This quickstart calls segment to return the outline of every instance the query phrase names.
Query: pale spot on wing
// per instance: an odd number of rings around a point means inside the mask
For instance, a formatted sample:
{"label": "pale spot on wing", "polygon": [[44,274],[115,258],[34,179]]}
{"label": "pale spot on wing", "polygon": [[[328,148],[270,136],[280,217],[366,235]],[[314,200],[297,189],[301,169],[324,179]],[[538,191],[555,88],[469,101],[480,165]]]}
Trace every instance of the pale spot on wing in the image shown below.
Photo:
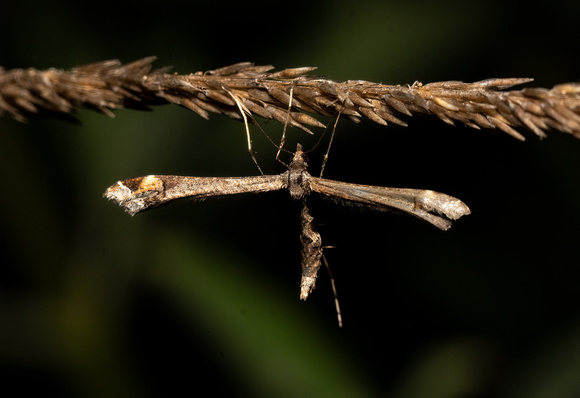
{"label": "pale spot on wing", "polygon": [[424,192],[424,196],[417,200],[425,210],[430,211],[434,210],[443,214],[449,218],[455,220],[461,217],[461,216],[470,214],[470,209],[461,201],[448,195],[429,190]]}

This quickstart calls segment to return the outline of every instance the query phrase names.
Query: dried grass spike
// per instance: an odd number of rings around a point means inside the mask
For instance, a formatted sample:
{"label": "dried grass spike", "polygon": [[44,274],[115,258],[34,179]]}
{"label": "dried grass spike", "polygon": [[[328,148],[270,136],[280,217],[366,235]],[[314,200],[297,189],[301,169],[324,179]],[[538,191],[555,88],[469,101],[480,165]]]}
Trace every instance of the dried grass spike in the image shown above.
{"label": "dried grass spike", "polygon": [[122,108],[143,109],[156,105],[175,103],[190,109],[206,118],[213,112],[239,119],[239,104],[245,106],[243,112],[277,120],[285,124],[290,89],[293,93],[291,125],[310,131],[305,126],[319,124],[303,114],[332,116],[338,113],[355,122],[363,116],[382,125],[390,122],[407,125],[398,118],[397,112],[409,116],[434,116],[450,124],[459,122],[474,128],[498,129],[519,139],[523,138],[518,129],[528,130],[541,137],[550,129],[566,132],[580,138],[580,83],[561,83],[549,90],[540,88],[507,89],[533,80],[528,78],[507,78],[482,80],[474,83],[452,81],[407,85],[388,85],[359,80],[337,82],[318,76],[307,75],[314,67],[302,67],[273,72],[270,65],[257,66],[249,62],[239,63],[210,71],[184,75],[166,73],[168,68],[154,70],[152,66],[155,57],[146,57],[127,64],[112,60],[80,66],[67,71],[52,69],[41,71],[30,69],[0,70],[0,114],[7,114],[20,121],[24,121],[27,114],[50,113],[66,115],[81,107],[97,110],[111,116],[113,110]]}
{"label": "dried grass spike", "polygon": [[268,78],[277,79],[288,79],[293,78],[304,75],[312,71],[317,69],[317,67],[299,67],[297,68],[291,68],[287,69],[277,72],[271,74]]}

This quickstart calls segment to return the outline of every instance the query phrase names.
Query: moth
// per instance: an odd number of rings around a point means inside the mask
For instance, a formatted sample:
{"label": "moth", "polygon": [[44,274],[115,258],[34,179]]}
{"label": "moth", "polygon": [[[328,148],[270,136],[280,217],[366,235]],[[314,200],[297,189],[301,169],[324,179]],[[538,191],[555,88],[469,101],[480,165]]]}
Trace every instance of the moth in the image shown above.
{"label": "moth", "polygon": [[330,198],[338,202],[353,203],[374,209],[407,213],[432,224],[443,231],[451,227],[452,221],[470,213],[469,208],[460,200],[451,196],[430,190],[381,187],[341,182],[312,176],[308,171],[307,159],[299,143],[287,171],[277,175],[265,175],[245,177],[198,177],[163,175],[152,175],[119,181],[107,189],[103,196],[119,205],[131,216],[177,199],[189,198],[193,199],[253,192],[258,193],[287,189],[293,199],[302,202],[301,220],[302,266],[302,276],[300,290],[300,299],[306,300],[315,287],[318,269],[320,268],[323,250],[321,237],[315,228],[307,201],[308,196],[314,192]]}

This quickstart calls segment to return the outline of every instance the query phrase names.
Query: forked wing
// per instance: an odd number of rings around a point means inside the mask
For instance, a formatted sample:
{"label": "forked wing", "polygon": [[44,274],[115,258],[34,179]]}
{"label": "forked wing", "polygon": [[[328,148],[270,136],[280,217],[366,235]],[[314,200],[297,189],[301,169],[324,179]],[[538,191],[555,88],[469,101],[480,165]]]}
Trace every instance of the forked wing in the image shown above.
{"label": "forked wing", "polygon": [[152,175],[119,181],[107,189],[104,195],[107,199],[112,200],[121,206],[128,213],[133,216],[138,213],[173,200],[183,198],[202,198],[252,192],[265,192],[283,189],[287,187],[287,172],[279,175],[268,175],[249,177],[233,177],[229,178],[213,177],[190,177],[159,175]]}
{"label": "forked wing", "polygon": [[314,177],[310,177],[310,186],[311,190],[340,201],[348,201],[370,206],[382,210],[394,209],[408,213],[429,222],[444,231],[451,227],[451,220],[455,220],[464,215],[470,214],[469,208],[460,200],[448,195],[429,190],[381,187],[346,183]]}

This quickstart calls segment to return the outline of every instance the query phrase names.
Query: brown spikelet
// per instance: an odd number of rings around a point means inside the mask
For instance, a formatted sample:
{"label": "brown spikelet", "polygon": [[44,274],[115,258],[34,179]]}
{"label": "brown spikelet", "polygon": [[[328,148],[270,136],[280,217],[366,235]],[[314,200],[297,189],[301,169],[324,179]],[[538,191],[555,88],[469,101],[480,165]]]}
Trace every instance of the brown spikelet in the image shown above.
{"label": "brown spikelet", "polygon": [[405,118],[424,115],[437,118],[451,125],[461,123],[473,128],[498,129],[520,140],[525,139],[519,130],[528,130],[543,138],[547,130],[559,130],[580,138],[580,83],[561,83],[551,89],[527,88],[520,90],[507,90],[514,86],[533,81],[527,78],[488,79],[472,83],[451,81],[423,84],[416,82],[411,85],[388,85],[358,80],[351,80],[340,83],[318,76],[307,74],[316,68],[302,67],[272,72],[273,66],[257,66],[249,62],[235,64],[214,70],[186,75],[167,74],[168,68],[153,70],[151,65],[156,57],[148,57],[125,65],[116,60],[99,62],[65,71],[53,69],[42,71],[31,69],[0,70],[0,114],[7,114],[22,122],[28,113],[46,113],[69,114],[79,107],[94,109],[113,117],[112,110],[122,108],[146,109],[150,106],[168,103],[178,104],[195,112],[206,119],[210,113],[219,113],[241,120],[241,112],[279,121],[311,132],[310,128],[325,126],[311,115],[340,115],[357,123],[362,117],[384,125],[391,123],[406,126]]}

